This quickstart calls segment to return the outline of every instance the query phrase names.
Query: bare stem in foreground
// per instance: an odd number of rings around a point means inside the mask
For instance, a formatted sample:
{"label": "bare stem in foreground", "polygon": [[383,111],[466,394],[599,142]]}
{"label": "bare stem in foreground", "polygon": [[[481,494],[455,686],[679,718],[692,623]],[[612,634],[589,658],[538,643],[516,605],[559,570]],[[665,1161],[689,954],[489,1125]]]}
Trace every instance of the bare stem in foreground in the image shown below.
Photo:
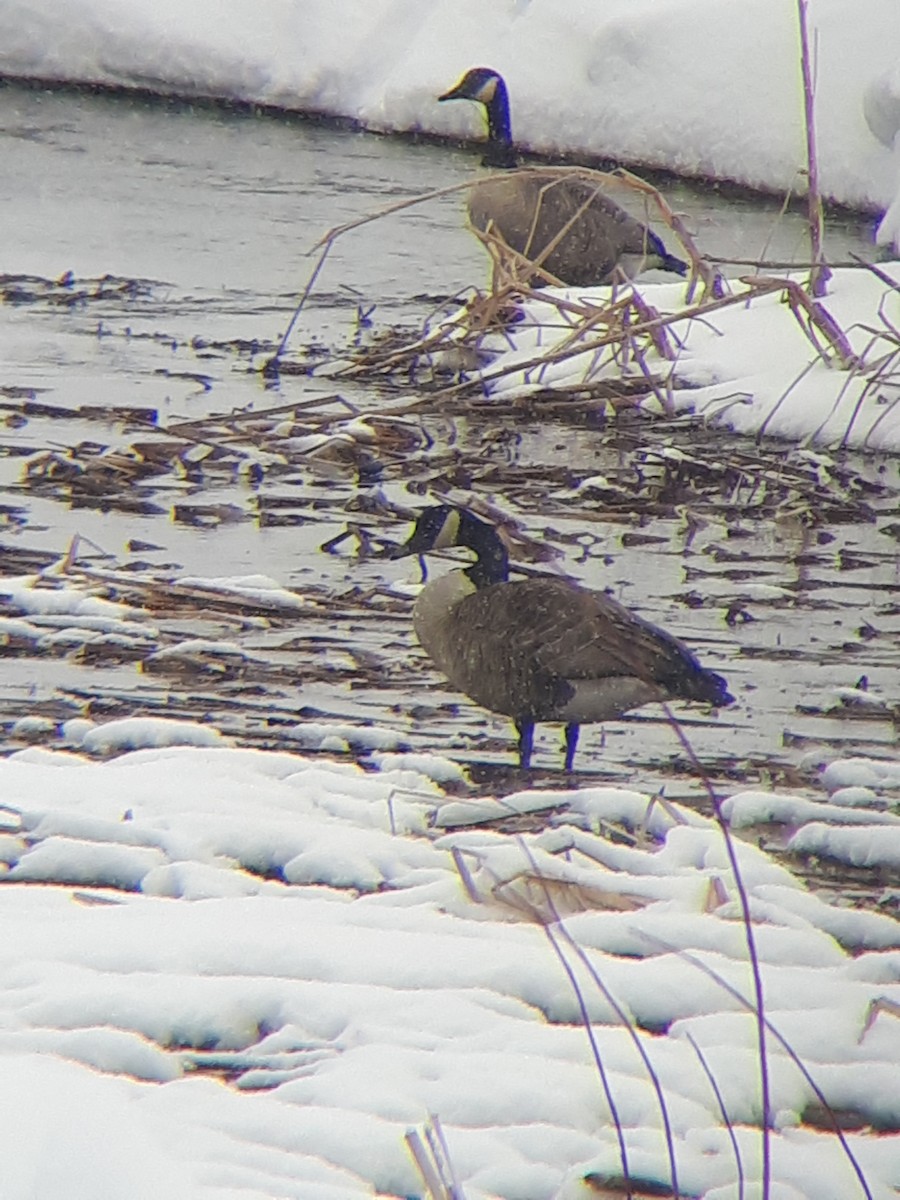
{"label": "bare stem in foreground", "polygon": [[702,782],[712,805],[714,816],[722,834],[741,909],[754,992],[754,1011],[756,1016],[760,1079],[761,1123],[761,1159],[762,1167],[761,1194],[762,1200],[769,1200],[771,1189],[770,1085],[767,1043],[767,1022],[765,1014],[763,983],[748,893],[740,870],[734,839],[714,788],[681,725],[667,704],[662,704],[663,709],[677,738]]}

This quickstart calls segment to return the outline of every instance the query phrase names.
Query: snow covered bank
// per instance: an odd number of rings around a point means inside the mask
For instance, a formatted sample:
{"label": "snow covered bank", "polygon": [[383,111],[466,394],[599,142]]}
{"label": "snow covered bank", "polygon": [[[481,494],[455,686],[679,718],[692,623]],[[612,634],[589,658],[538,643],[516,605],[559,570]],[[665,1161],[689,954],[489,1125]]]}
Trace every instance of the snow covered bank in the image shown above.
{"label": "snow covered bank", "polygon": [[490,394],[509,396],[550,389],[570,389],[602,380],[639,379],[652,373],[660,382],[652,406],[663,404],[672,411],[690,411],[749,435],[765,433],[788,440],[895,451],[900,449],[900,264],[888,263],[881,269],[883,279],[861,268],[836,271],[826,296],[817,305],[778,281],[734,282],[726,299],[686,304],[683,284],[640,284],[639,299],[627,320],[621,314],[631,292],[606,288],[547,292],[547,299],[526,301],[503,332],[478,341],[479,351],[493,359],[479,376]]}
{"label": "snow covered bank", "polygon": [[[804,143],[795,4],[779,0],[751,0],[740,5],[713,0],[606,0],[509,0],[489,6],[475,0],[303,0],[206,0],[192,5],[135,0],[124,6],[112,0],[19,0],[0,9],[0,72],[12,76],[94,82],[259,102],[288,109],[345,115],[372,129],[475,135],[478,115],[462,105],[438,105],[435,97],[470,65],[490,65],[506,75],[512,91],[516,140],[539,151],[604,155],[696,176],[726,178],[779,192],[803,190]],[[892,0],[828,0],[810,0],[810,17],[815,50],[820,175],[825,194],[848,204],[885,209],[900,192],[900,151],[893,149],[900,122],[900,82],[896,70],[900,7]],[[884,230],[898,236],[896,210]]]}
{"label": "snow covered bank", "polygon": [[[545,909],[542,878],[586,960],[568,951],[625,1131],[632,1171],[653,1180],[669,1178],[659,1105],[634,1043],[585,967],[596,972],[629,1015],[664,1089],[683,1191],[720,1200],[736,1196],[734,1149],[690,1038],[701,1048],[734,1124],[750,1197],[759,1176],[758,1080],[753,1019],[719,981],[749,995],[744,938],[720,833],[703,817],[622,789],[596,788],[551,794],[565,816],[524,842],[475,825],[446,832],[469,801],[444,795],[432,779],[443,767],[420,755],[417,770],[386,755],[381,772],[278,753],[192,747],[136,751],[104,763],[32,748],[0,763],[3,806],[0,972],[0,1111],[5,1132],[3,1200],[142,1197],[352,1200],[375,1194],[418,1195],[422,1190],[403,1145],[404,1131],[438,1114],[468,1200],[568,1200],[590,1194],[581,1179],[621,1169],[614,1133],[572,987],[532,911]],[[858,1113],[862,1129],[846,1136],[875,1197],[900,1186],[898,1142],[862,1128],[896,1129],[900,1123],[900,1024],[877,1005],[897,999],[898,925],[888,917],[824,904],[754,844],[739,845],[740,862],[754,912],[769,1015],[835,1107]],[[777,1195],[842,1200],[864,1193],[837,1139],[802,1122],[816,1106],[810,1086],[775,1039],[770,1048]],[[548,794],[525,792],[494,805],[497,816],[546,805]],[[873,765],[868,774],[885,800],[895,796],[897,770]],[[774,815],[750,795],[734,802],[745,822]],[[857,763],[831,769],[830,785],[862,776]],[[599,822],[622,825],[619,843],[597,835]],[[479,799],[468,818],[487,821],[493,801]],[[786,796],[769,806],[787,812]]]}

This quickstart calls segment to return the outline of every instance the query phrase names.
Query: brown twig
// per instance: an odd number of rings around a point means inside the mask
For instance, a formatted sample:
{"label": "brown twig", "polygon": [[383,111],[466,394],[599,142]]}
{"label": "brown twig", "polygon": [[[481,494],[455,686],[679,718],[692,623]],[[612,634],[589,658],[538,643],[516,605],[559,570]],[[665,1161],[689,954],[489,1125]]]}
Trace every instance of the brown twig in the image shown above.
{"label": "brown twig", "polygon": [[[634,190],[650,198],[655,204],[665,224],[669,226],[680,240],[688,256],[695,274],[701,279],[708,294],[714,298],[720,298],[724,293],[724,285],[720,274],[711,267],[710,263],[700,252],[682,220],[671,208],[660,192],[650,184],[621,167],[615,175]],[[689,288],[688,299],[693,295]]]}
{"label": "brown twig", "polygon": [[842,368],[847,369],[860,366],[860,360],[853,350],[843,330],[820,301],[808,295],[795,280],[779,277],[743,277],[742,281],[759,293],[781,290],[785,291],[796,319],[816,350],[826,362],[828,361],[811,331],[813,327],[817,328],[828,342],[838,358]]}

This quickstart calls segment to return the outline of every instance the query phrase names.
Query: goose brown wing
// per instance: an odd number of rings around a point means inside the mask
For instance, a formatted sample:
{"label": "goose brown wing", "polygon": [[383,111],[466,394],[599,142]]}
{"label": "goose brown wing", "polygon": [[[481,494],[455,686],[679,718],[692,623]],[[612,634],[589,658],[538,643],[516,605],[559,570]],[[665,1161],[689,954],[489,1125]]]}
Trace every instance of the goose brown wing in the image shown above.
{"label": "goose brown wing", "polygon": [[[501,695],[512,695],[519,711],[548,711],[567,699],[568,681],[624,676],[656,683],[690,698],[709,699],[704,681],[709,676],[688,649],[670,634],[635,615],[608,596],[581,588],[562,579],[537,578],[486,587],[466,597],[457,607],[455,618],[458,650],[455,661],[464,663],[466,680],[454,679],[455,684],[486,706],[509,713],[510,709],[496,703]],[[482,696],[491,693],[491,704],[471,689],[477,678]]]}
{"label": "goose brown wing", "polygon": [[639,255],[647,253],[647,233],[646,228],[589,181],[570,174],[555,176],[549,173],[518,171],[485,179],[474,188],[469,201],[470,221],[483,232],[490,226],[515,250],[533,260],[539,259],[548,245],[555,243],[540,265],[566,283],[580,285],[602,282],[612,271],[622,254]]}
{"label": "goose brown wing", "polygon": [[579,587],[564,580],[537,578],[511,584],[510,603],[515,605],[518,640],[523,652],[534,656],[543,668],[568,679],[582,679],[622,675],[662,681],[673,655],[680,657],[683,647],[663,631],[637,617],[608,596]]}
{"label": "goose brown wing", "polygon": [[668,695],[716,704],[726,704],[732,701],[723,678],[703,667],[687,646],[666,631],[630,611],[609,596],[560,581],[538,579],[512,585],[522,590],[523,607],[532,604],[554,614],[555,620],[545,621],[546,635],[542,648],[534,648],[542,668],[571,681],[618,677],[627,677],[660,686]]}

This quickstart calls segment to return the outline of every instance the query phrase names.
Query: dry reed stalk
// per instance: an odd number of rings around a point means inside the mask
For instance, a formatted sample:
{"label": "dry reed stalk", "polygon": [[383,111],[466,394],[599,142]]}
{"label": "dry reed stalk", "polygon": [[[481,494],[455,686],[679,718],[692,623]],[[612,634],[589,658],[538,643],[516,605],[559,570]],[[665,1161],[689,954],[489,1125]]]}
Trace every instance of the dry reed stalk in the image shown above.
{"label": "dry reed stalk", "polygon": [[[808,261],[789,260],[758,258],[735,258],[708,254],[707,258],[710,263],[733,266],[747,266],[756,268],[761,271],[765,270],[796,271],[811,270],[814,264]],[[861,260],[855,261],[838,261],[830,263],[830,267],[851,268],[859,264]],[[851,259],[857,256],[851,255]]]}
{"label": "dry reed stalk", "polygon": [[457,318],[449,319],[433,333],[399,349],[387,352],[380,356],[376,353],[371,353],[335,373],[334,378],[351,377],[356,374],[377,369],[383,372],[387,372],[424,354],[428,353],[446,343],[453,345],[453,332],[456,327],[466,330],[465,319],[470,307],[466,306]]}
{"label": "dry reed stalk", "polygon": [[439,1116],[435,1114],[429,1114],[429,1120],[425,1127],[425,1135],[434,1161],[438,1164],[441,1175],[448,1190],[448,1200],[466,1200],[452,1159]]}
{"label": "dry reed stalk", "polygon": [[[534,261],[506,246],[515,258],[531,264],[533,271],[539,271],[548,281],[558,286],[560,281],[543,270],[542,264],[589,207],[596,195],[604,193],[607,188],[623,187],[639,194],[653,202],[660,217],[678,238],[691,264],[694,277],[702,281],[706,290],[714,297],[723,295],[723,285],[721,277],[700,253],[681,219],[675,214],[664,198],[655,187],[624,169],[611,174],[582,166],[544,168],[520,168],[520,171],[549,176],[548,181],[541,193],[551,189],[561,174],[572,175],[595,185],[593,191]],[[540,209],[539,204],[535,211],[527,246],[534,234]],[[473,230],[477,236],[484,237],[481,231]]]}
{"label": "dry reed stalk", "polygon": [[868,447],[872,447],[872,436],[881,423],[891,415],[900,403],[900,396],[885,407],[883,411],[879,416],[872,424],[863,444]]}
{"label": "dry reed stalk", "polygon": [[737,1173],[737,1200],[744,1200],[745,1188],[745,1179],[742,1156],[734,1127],[727,1110],[723,1095],[715,1077],[703,1053],[689,1030],[685,1035],[697,1058],[714,1094],[721,1119],[727,1130],[731,1144]]}
{"label": "dry reed stalk", "polygon": [[900,285],[890,276],[875,265],[864,260],[857,254],[851,252],[850,256],[854,263],[849,265],[861,265],[870,272],[891,290],[900,293]]}
{"label": "dry reed stalk", "polygon": [[779,410],[793,390],[811,373],[817,364],[817,360],[812,358],[802,369],[799,373],[789,384],[761,423],[756,433],[755,438],[756,443],[760,444],[765,436],[771,423]]}
{"label": "dry reed stalk", "polygon": [[170,436],[186,436],[186,431],[200,427],[213,421],[220,424],[233,426],[249,421],[264,420],[273,416],[322,406],[331,403],[347,403],[341,396],[335,394],[303,401],[292,401],[265,409],[252,409],[223,416],[197,418],[187,421],[178,421],[165,427],[161,432]]}
{"label": "dry reed stalk", "polygon": [[559,287],[564,286],[560,280],[549,272],[541,265],[547,255],[541,254],[540,261],[533,260],[510,246],[494,228],[494,223],[490,222],[486,230],[480,230],[470,225],[470,230],[485,248],[491,259],[491,294],[520,290],[530,286],[529,279],[538,274],[546,286]]}
{"label": "dry reed stalk", "polygon": [[405,1141],[424,1184],[433,1200],[464,1200],[464,1194],[453,1167],[438,1116],[431,1115],[424,1127],[425,1144],[417,1130],[409,1130],[405,1136]]}
{"label": "dry reed stalk", "polygon": [[700,778],[711,804],[716,822],[722,834],[740,906],[753,984],[759,1060],[761,1116],[761,1153],[762,1167],[761,1200],[769,1200],[771,1189],[771,1142],[770,1133],[771,1105],[769,1069],[766,1036],[768,1023],[766,1017],[761,967],[756,942],[748,893],[741,873],[734,841],[715,789],[682,726],[667,703],[663,703],[662,708],[678,740]]}
{"label": "dry reed stalk", "polygon": [[262,373],[267,376],[277,375],[280,361],[284,354],[293,331],[331,249],[338,238],[348,232],[379,219],[395,214],[409,208],[452,193],[470,189],[476,181],[469,181],[452,185],[397,202],[364,216],[331,228],[310,249],[309,254],[321,249],[320,255],[309,277],[285,332],[273,356],[263,365]]}
{"label": "dry reed stalk", "polygon": [[861,365],[843,330],[819,300],[810,297],[796,281],[786,278],[750,276],[740,278],[754,293],[761,294],[781,290],[785,291],[792,310],[799,324],[816,351],[826,363],[830,362],[812,332],[816,328],[823,335],[839,360],[842,368],[849,369]]}
{"label": "dry reed stalk", "polygon": [[[746,284],[750,291],[709,300],[702,300],[676,312],[655,317],[631,327],[629,331],[632,337],[647,334],[653,336],[656,330],[664,329],[679,322],[705,317],[709,314],[725,307],[751,302],[757,294],[764,294],[792,284],[789,280],[759,280],[755,277],[746,277],[739,281]],[[436,398],[445,399],[476,384],[488,384],[514,373],[565,360],[578,354],[591,352],[619,341],[620,333],[613,332],[575,346],[570,345],[564,350],[557,349],[510,365],[480,372],[477,379],[467,380],[439,392]]]}
{"label": "dry reed stalk", "polygon": [[[594,1032],[585,997],[574,971],[552,930],[550,924],[537,915],[535,918],[542,928],[573,990],[581,1019],[591,1049],[591,1053],[611,1116],[617,1139],[620,1163],[627,1190],[626,1195],[627,1200],[634,1200],[630,1186],[631,1177],[627,1146],[625,1141],[624,1130],[615,1099]],[[623,1019],[626,1028],[632,1028],[624,1014]]]}
{"label": "dry reed stalk", "polygon": [[[625,185],[647,197],[655,204],[663,222],[675,233],[687,254],[694,273],[703,283],[705,290],[714,298],[720,298],[724,293],[724,283],[720,274],[711,267],[710,261],[701,254],[682,220],[671,208],[660,192],[641,178],[620,167],[613,177],[621,180]],[[689,300],[692,293],[689,289]]]}
{"label": "dry reed stalk", "polygon": [[[854,407],[839,445],[844,449],[848,444],[852,428],[862,409],[864,403],[877,388],[883,385],[886,377],[890,378],[893,373],[887,369],[894,366],[895,354],[886,362],[882,361],[881,367],[871,374],[856,400]],[[886,412],[879,415],[866,437],[868,438],[884,417],[893,409],[893,404]]]}
{"label": "dry reed stalk", "polygon": [[408,1130],[405,1136],[407,1147],[431,1200],[456,1200],[441,1176],[438,1164],[434,1162],[430,1150],[426,1148],[419,1133],[415,1130]]}
{"label": "dry reed stalk", "polygon": [[632,289],[630,297],[630,303],[638,315],[640,323],[644,324],[649,330],[649,336],[658,355],[665,360],[672,361],[676,358],[676,354],[671,347],[666,327],[655,323],[661,315],[655,308],[645,302],[642,296],[636,289]]}
{"label": "dry reed stalk", "polygon": [[[877,312],[877,314],[882,321],[889,333],[886,333],[882,330],[875,331],[881,336],[885,338],[893,344],[900,346],[900,330],[888,317],[885,310],[885,305],[888,298],[887,292],[882,295]],[[894,290],[900,293],[900,286],[895,285]]]}
{"label": "dry reed stalk", "polygon": [[900,1002],[894,1000],[889,997],[882,996],[870,1001],[864,1025],[858,1039],[859,1045],[863,1042],[880,1014],[884,1013],[900,1020]]}
{"label": "dry reed stalk", "polygon": [[[444,196],[472,189],[493,176],[482,176],[475,179],[437,189],[399,201],[373,212],[331,228],[311,248],[309,252],[322,251],[309,277],[293,314],[275,352],[262,367],[263,375],[277,375],[280,361],[284,354],[297,322],[334,243],[346,233],[372,222]],[[584,167],[520,168],[524,172],[549,175],[547,188],[552,187],[552,179],[564,174],[574,174],[595,184],[595,195],[608,186],[622,185],[653,198],[664,220],[681,240],[698,276],[711,287],[713,274],[704,263],[687,231],[655,188],[627,172],[612,175]],[[591,195],[530,266],[530,274],[539,273],[552,283],[560,283],[540,266],[592,200]],[[526,263],[531,262],[524,256],[516,255]]]}
{"label": "dry reed stalk", "polygon": [[[790,1043],[773,1024],[768,1017],[763,1017],[765,1028],[782,1048],[794,1064],[830,1119],[833,1131],[858,1181],[865,1200],[875,1200],[860,1164],[847,1140],[837,1115],[812,1075]],[[691,965],[717,984],[747,1012],[758,1016],[755,1002],[744,995],[717,971],[695,955],[643,930],[640,936],[650,945],[674,955]]]}
{"label": "dry reed stalk", "polygon": [[[596,197],[603,194],[603,186],[610,181],[610,177],[603,174],[591,172],[588,177],[591,182],[595,182],[594,190],[582,203],[579,207],[559,230],[534,261],[535,266],[541,266],[546,259],[559,245],[563,239],[573,228],[590,207]],[[545,194],[555,186],[556,178],[549,180],[541,189],[539,202],[535,209],[532,225],[526,245],[526,251],[530,245],[536,229],[540,213],[540,208]]]}
{"label": "dry reed stalk", "polygon": [[550,919],[534,907],[531,911],[532,919],[540,924],[573,989],[598,1072],[616,1129],[620,1157],[627,1198],[632,1199],[631,1178],[623,1130],[593,1030],[585,998],[574,972],[554,931],[554,927],[588,973],[601,995],[613,1010],[640,1057],[655,1092],[662,1120],[670,1171],[670,1181],[674,1200],[681,1197],[671,1121],[661,1082],[644,1045],[625,1010],[604,982],[585,951],[568,931],[531,851],[520,836],[518,841],[531,866],[536,878],[544,882],[545,890],[544,900]]}
{"label": "dry reed stalk", "polygon": [[824,260],[823,245],[824,222],[818,175],[815,120],[815,92],[809,42],[807,14],[808,10],[808,0],[797,0],[797,9],[800,39],[800,58],[803,89],[808,185],[807,198],[811,256],[813,264],[809,279],[810,294],[816,299],[826,294],[831,272]]}
{"label": "dry reed stalk", "polygon": [[670,379],[663,381],[664,388],[652,373],[647,363],[645,354],[640,346],[636,344],[633,347],[633,357],[646,381],[648,388],[656,399],[665,415],[673,418],[675,414],[675,407],[672,392]]}
{"label": "dry reed stalk", "polygon": [[450,853],[459,878],[470,901],[474,903],[481,903],[481,898],[462,851],[457,847],[452,847]]}

